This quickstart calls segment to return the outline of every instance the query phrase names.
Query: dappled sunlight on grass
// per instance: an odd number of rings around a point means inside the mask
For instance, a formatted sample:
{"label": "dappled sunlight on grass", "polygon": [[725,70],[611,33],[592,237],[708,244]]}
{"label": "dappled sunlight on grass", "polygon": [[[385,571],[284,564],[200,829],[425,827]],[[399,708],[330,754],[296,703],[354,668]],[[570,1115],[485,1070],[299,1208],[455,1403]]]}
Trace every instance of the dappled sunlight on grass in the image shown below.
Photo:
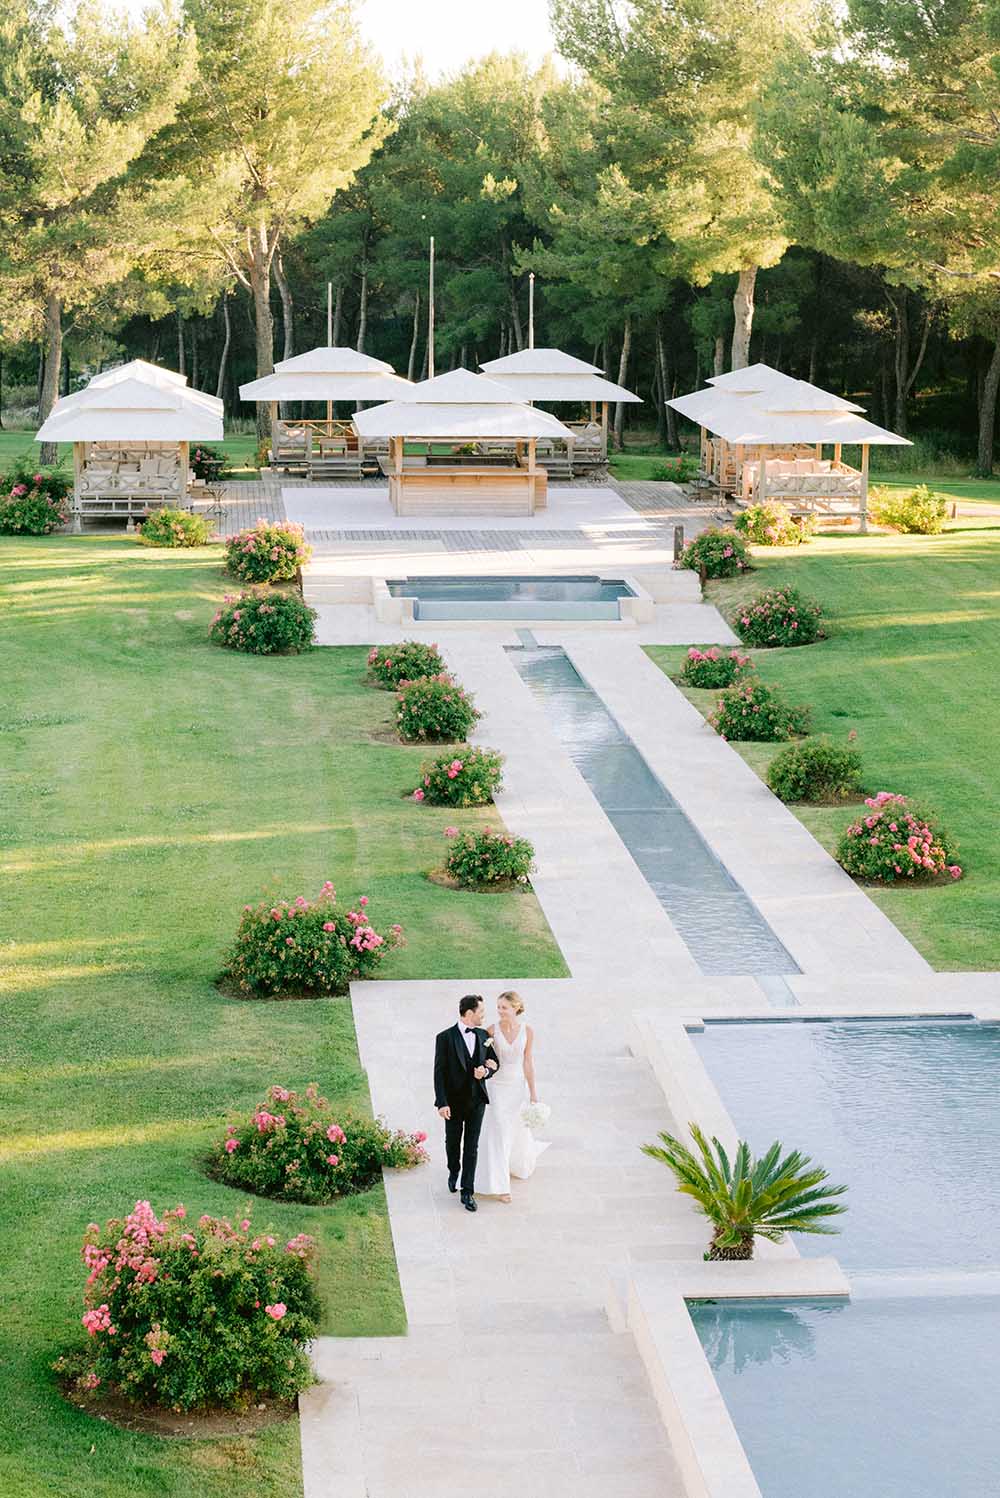
{"label": "dappled sunlight on grass", "polygon": [[59,1152],[117,1148],[167,1141],[186,1142],[186,1147],[190,1148],[191,1141],[204,1133],[205,1125],[201,1122],[171,1120],[128,1126],[113,1126],[43,1134],[6,1135],[0,1142],[0,1162],[10,1160],[18,1156],[51,1154]]}
{"label": "dappled sunlight on grass", "polygon": [[57,869],[73,860],[87,860],[95,855],[132,849],[149,848],[169,849],[200,844],[279,840],[297,836],[317,836],[334,833],[339,827],[330,823],[288,824],[268,828],[184,833],[173,831],[168,835],[158,836],[142,834],[127,838],[91,840],[45,847],[45,857],[33,855],[22,849],[13,849],[13,857],[4,857],[0,864],[0,872],[23,874],[33,870]]}

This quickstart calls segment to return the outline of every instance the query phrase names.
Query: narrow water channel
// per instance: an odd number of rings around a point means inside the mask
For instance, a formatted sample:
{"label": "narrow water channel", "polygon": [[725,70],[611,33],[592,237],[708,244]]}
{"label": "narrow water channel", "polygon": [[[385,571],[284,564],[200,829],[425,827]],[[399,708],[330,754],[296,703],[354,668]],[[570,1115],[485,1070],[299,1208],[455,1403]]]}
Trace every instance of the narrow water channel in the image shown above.
{"label": "narrow water channel", "polygon": [[561,647],[533,646],[526,642],[509,650],[511,661],[530,690],[543,702],[551,727],[603,809],[704,974],[718,976],[776,977],[801,971],[749,897],[726,870],[593,690],[587,686]]}

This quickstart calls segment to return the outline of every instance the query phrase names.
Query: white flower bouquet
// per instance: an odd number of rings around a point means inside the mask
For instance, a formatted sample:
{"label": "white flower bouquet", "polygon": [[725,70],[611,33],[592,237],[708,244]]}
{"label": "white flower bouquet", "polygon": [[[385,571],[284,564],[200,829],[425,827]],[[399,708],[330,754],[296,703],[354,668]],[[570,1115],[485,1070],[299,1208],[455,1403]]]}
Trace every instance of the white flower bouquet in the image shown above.
{"label": "white flower bouquet", "polygon": [[544,1128],[551,1115],[551,1108],[546,1104],[539,1102],[529,1102],[521,1109],[521,1119],[534,1135]]}

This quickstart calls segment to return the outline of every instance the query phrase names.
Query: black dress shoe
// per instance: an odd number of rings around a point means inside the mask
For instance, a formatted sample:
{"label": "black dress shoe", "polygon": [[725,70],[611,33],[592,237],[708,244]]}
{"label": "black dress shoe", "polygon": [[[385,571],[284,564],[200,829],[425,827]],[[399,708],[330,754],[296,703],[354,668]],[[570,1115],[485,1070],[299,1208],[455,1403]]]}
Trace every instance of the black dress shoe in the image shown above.
{"label": "black dress shoe", "polygon": [[449,1174],[448,1179],[448,1191],[454,1194],[457,1190],[457,1181],[458,1179],[457,1174]]}
{"label": "black dress shoe", "polygon": [[476,1200],[472,1194],[463,1192],[461,1196],[461,1201],[464,1208],[470,1212],[476,1212],[478,1208]]}

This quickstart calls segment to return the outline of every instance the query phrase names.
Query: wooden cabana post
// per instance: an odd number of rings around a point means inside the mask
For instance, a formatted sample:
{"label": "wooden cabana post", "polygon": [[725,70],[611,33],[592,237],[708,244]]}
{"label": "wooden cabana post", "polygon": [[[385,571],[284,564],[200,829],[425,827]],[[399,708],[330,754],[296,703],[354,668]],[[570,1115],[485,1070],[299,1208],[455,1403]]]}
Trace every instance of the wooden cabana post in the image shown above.
{"label": "wooden cabana post", "polygon": [[869,444],[863,443],[861,447],[861,486],[859,528],[862,533],[867,533],[868,490],[869,478]]}

